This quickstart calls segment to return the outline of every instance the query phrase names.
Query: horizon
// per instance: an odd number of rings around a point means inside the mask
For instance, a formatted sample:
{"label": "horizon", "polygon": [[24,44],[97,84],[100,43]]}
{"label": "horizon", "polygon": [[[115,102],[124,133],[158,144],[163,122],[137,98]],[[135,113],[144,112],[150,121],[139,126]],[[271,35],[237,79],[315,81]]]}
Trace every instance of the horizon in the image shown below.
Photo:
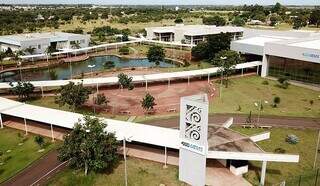
{"label": "horizon", "polygon": [[316,0],[307,0],[303,1],[297,0],[259,0],[261,1],[255,0],[229,0],[227,4],[224,0],[216,0],[215,2],[211,2],[211,0],[193,1],[195,0],[186,0],[182,3],[178,1],[174,0],[156,0],[151,2],[147,0],[141,0],[137,1],[129,0],[124,0],[120,3],[115,0],[111,0],[106,2],[101,0],[69,0],[71,1],[65,0],[40,0],[42,1],[36,0],[3,0],[5,1],[0,3],[0,4],[13,5],[106,5],[110,6],[114,5],[122,6],[126,5],[131,6],[155,6],[159,5],[176,6],[235,6],[252,5],[256,4],[266,6],[274,5],[278,2],[283,5],[288,6],[320,6],[320,3],[317,3]]}

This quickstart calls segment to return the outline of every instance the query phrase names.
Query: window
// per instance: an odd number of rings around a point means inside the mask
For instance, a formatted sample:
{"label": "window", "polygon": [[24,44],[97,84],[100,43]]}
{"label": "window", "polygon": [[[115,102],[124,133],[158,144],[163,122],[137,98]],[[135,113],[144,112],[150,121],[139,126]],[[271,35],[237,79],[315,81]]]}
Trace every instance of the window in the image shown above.
{"label": "window", "polygon": [[38,49],[41,49],[41,45],[38,45]]}
{"label": "window", "polygon": [[81,40],[80,41],[81,44],[85,43],[85,40],[83,39]]}

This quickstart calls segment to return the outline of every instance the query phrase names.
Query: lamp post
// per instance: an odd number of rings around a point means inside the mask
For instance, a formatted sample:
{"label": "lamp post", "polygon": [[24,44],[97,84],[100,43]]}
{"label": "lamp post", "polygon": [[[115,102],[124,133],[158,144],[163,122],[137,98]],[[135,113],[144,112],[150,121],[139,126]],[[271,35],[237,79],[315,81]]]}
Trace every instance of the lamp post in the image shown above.
{"label": "lamp post", "polygon": [[129,185],[128,184],[127,175],[127,169],[126,154],[126,141],[131,142],[132,140],[131,141],[132,136],[128,137],[123,136],[123,150],[124,162],[125,166],[124,164],[125,168],[124,166],[125,176],[125,186]]}
{"label": "lamp post", "polygon": [[21,65],[22,65],[21,61],[18,61],[19,70],[20,74],[20,81],[22,81],[22,74]]}
{"label": "lamp post", "polygon": [[[221,68],[221,76],[220,89],[220,100],[222,98],[222,94],[223,80],[223,68],[219,67]],[[220,59],[224,61],[225,60],[228,58],[224,56],[221,56]]]}
{"label": "lamp post", "polygon": [[[92,77],[92,83],[93,81],[93,70],[92,69],[97,65],[88,65],[88,68],[90,68],[90,70]],[[94,93],[92,98],[93,102],[93,109],[95,115],[95,104]]]}

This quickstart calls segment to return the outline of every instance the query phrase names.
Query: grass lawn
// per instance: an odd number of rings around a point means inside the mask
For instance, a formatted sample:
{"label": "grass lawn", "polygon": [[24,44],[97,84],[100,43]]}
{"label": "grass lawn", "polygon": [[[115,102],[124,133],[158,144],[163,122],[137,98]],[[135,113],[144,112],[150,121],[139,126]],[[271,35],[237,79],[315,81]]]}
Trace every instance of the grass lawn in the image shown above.
{"label": "grass lawn", "polygon": [[[292,116],[303,117],[320,117],[320,92],[315,91],[299,87],[290,84],[288,89],[283,89],[275,86],[278,81],[268,80],[269,85],[263,85],[262,82],[266,79],[256,76],[252,76],[248,77],[244,77],[232,79],[231,84],[228,88],[222,88],[222,99],[216,97],[210,104],[209,113],[237,113],[248,114],[251,110],[253,114],[258,114],[258,109],[255,105],[255,102],[258,103],[262,100],[263,106],[262,115]],[[280,97],[280,103],[276,109],[270,106],[276,96]],[[313,104],[310,104],[310,100],[313,100]],[[241,111],[237,111],[240,105]],[[217,82],[215,86],[220,87]],[[265,103],[266,100],[269,103]]]}
{"label": "grass lawn", "polygon": [[[297,129],[277,128],[270,129],[271,135],[270,139],[263,141],[257,143],[261,148],[267,152],[274,152],[278,148],[284,149],[287,154],[300,154],[300,159],[299,163],[285,163],[267,162],[267,172],[266,181],[267,185],[275,184],[285,180],[290,181],[290,179],[296,178],[301,174],[305,175],[310,171],[312,171],[314,161],[318,131],[309,129],[301,130]],[[261,162],[250,162],[249,171],[245,176],[246,179],[255,185],[258,185],[260,177],[261,167]],[[251,135],[260,133],[266,130],[262,129],[245,129],[238,127],[231,128],[244,134]],[[284,140],[288,134],[292,134],[297,135],[300,141],[298,144],[294,145],[288,143]],[[318,166],[320,169],[320,158],[318,158]],[[307,185],[307,182],[302,182],[302,185]]]}
{"label": "grass lawn", "polygon": [[[174,166],[168,166],[167,170],[162,168],[163,164],[158,163],[129,157],[127,160],[128,180],[128,185],[133,186],[145,186],[158,185],[163,184],[167,186],[186,185],[178,181],[178,168]],[[116,169],[110,174],[106,173],[95,173],[91,172],[85,177],[83,171],[76,171],[69,168],[61,172],[54,177],[50,180],[48,185],[52,186],[69,185],[85,186],[94,185],[112,185],[119,186],[124,185],[124,165],[122,160]]]}
{"label": "grass lawn", "polygon": [[52,149],[56,148],[56,143],[51,144],[50,139],[46,138],[46,142],[49,142],[45,148],[44,152],[38,152],[39,147],[34,141],[34,136],[36,136],[32,134],[28,134],[25,138],[23,131],[19,131],[14,129],[8,128],[4,127],[6,128],[0,129],[0,151],[2,155],[0,155],[0,183],[8,179],[13,176],[33,162],[45,154]]}

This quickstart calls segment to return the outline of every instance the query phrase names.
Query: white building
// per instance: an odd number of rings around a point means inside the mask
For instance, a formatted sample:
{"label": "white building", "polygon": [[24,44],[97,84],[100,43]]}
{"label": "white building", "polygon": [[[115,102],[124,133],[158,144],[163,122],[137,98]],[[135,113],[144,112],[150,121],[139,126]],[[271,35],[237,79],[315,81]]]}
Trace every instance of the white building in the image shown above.
{"label": "white building", "polygon": [[182,43],[191,44],[197,44],[202,41],[205,41],[209,35],[213,35],[223,33],[231,33],[234,40],[242,36],[243,31],[244,29],[240,27],[233,27],[229,26],[217,27],[214,25],[188,25],[178,24],[174,26],[160,27],[153,27],[145,28],[145,29],[147,33],[147,39],[154,40]]}
{"label": "white building", "polygon": [[298,31],[271,31],[253,30],[249,29],[244,31],[244,38],[241,40],[231,42],[231,49],[242,53],[246,55],[251,55],[258,56],[263,63],[262,64],[261,76],[266,77],[264,76],[284,77],[291,80],[319,85],[320,83],[320,32]]}
{"label": "white building", "polygon": [[57,32],[48,32],[46,33],[30,33],[26,34],[10,35],[0,36],[0,51],[6,51],[10,47],[13,51],[20,50],[24,50],[29,47],[35,49],[35,54],[45,53],[46,50],[50,45],[58,50],[63,50],[73,48],[75,43],[79,44],[79,48],[88,47],[90,40],[90,35],[85,35],[69,33]]}

